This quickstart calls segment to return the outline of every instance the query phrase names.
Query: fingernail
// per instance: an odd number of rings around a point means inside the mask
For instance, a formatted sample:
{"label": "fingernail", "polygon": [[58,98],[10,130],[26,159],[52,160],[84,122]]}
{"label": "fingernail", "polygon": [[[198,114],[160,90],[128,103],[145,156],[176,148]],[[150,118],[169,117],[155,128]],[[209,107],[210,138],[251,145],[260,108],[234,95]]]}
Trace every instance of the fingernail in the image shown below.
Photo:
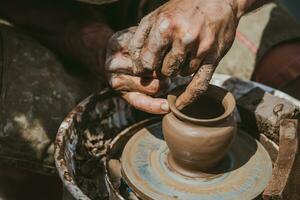
{"label": "fingernail", "polygon": [[165,102],[161,104],[161,109],[166,112],[169,112],[169,106],[167,102]]}

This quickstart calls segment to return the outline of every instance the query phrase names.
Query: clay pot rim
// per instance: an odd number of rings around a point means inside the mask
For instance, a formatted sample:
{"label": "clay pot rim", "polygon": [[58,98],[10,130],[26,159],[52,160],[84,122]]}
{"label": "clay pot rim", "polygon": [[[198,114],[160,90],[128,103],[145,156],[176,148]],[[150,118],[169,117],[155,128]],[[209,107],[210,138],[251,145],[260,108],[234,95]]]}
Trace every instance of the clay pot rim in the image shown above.
{"label": "clay pot rim", "polygon": [[[210,84],[208,89],[218,90],[223,92],[227,94],[223,98],[222,104],[224,108],[224,113],[219,116],[215,118],[203,119],[196,118],[187,116],[187,115],[180,112],[175,105],[176,100],[179,95],[173,94],[172,93],[167,96],[167,98],[171,112],[178,118],[184,121],[186,121],[197,124],[209,124],[223,121],[227,119],[233,112],[236,106],[236,102],[234,97],[232,93],[225,89],[215,85]],[[179,87],[178,87],[173,90],[181,90],[183,91],[186,87],[188,85],[183,85]]]}

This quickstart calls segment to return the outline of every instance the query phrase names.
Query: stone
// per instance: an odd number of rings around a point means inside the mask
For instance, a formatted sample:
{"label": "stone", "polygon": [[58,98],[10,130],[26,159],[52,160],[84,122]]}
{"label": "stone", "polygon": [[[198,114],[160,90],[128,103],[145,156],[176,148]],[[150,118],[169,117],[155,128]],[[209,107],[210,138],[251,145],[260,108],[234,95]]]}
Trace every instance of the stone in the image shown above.
{"label": "stone", "polygon": [[259,133],[263,133],[277,144],[279,144],[279,128],[281,119],[286,119],[299,118],[299,108],[290,102],[282,98],[277,97],[263,90],[258,87],[255,87],[237,100],[237,106],[241,119],[243,128],[259,140]]}

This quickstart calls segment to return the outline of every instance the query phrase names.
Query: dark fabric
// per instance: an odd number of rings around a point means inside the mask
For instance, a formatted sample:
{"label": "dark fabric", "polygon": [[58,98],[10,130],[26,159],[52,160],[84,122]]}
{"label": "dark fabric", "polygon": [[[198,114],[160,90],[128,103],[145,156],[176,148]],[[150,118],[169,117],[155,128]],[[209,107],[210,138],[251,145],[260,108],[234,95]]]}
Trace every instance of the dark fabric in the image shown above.
{"label": "dark fabric", "polygon": [[294,42],[289,42],[281,44],[275,47],[268,52],[257,65],[255,71],[253,75],[253,80],[279,89],[281,89],[293,80],[300,76],[300,42],[292,41]]}
{"label": "dark fabric", "polygon": [[53,143],[58,128],[60,124],[69,111],[81,100],[90,94],[96,91],[93,87],[94,83],[87,81],[84,76],[78,76],[71,71],[67,71],[60,63],[54,54],[30,38],[21,34],[20,31],[16,31],[1,24],[0,29],[0,73],[1,77],[0,104],[0,165],[13,166],[24,168],[37,172],[44,173],[55,173],[53,154],[54,147]]}
{"label": "dark fabric", "polygon": [[261,40],[258,53],[257,52],[256,61],[257,61],[254,72],[252,76],[252,80],[262,83],[281,90],[287,91],[292,96],[299,98],[299,93],[295,88],[295,83],[300,83],[296,81],[300,75],[300,61],[299,57],[300,49],[300,27],[292,17],[288,15],[287,11],[277,5],[272,10],[270,14],[270,18],[264,30]]}
{"label": "dark fabric", "polygon": [[269,20],[265,27],[260,41],[259,48],[259,49],[257,53],[256,60],[258,63],[262,57],[263,56],[272,48],[277,45],[281,43],[286,42],[290,40],[300,40],[300,25],[296,23],[296,21],[290,16],[289,16],[288,12],[281,7],[277,5],[271,11]]}
{"label": "dark fabric", "polygon": [[296,0],[279,0],[280,3],[287,11],[297,22],[299,25],[300,23],[300,11],[299,13],[300,7],[300,1]]}

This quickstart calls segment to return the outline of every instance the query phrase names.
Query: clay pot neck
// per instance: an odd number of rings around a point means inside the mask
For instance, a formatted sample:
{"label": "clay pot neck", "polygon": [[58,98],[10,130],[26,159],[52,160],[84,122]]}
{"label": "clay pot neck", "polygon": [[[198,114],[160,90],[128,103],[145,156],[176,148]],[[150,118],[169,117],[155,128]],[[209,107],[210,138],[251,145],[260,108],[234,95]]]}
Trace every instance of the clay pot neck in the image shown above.
{"label": "clay pot neck", "polygon": [[[235,101],[233,95],[229,92],[222,88],[212,85],[210,85],[208,89],[200,98],[206,98],[205,103],[202,99],[197,100],[182,110],[178,110],[175,105],[176,100],[179,95],[185,90],[186,86],[179,87],[172,91],[172,93],[168,95],[168,101],[171,111],[178,119],[195,124],[210,126],[216,125],[225,121],[231,116],[235,108]],[[200,113],[205,111],[207,116],[204,117],[200,115],[198,116],[191,113]]]}

